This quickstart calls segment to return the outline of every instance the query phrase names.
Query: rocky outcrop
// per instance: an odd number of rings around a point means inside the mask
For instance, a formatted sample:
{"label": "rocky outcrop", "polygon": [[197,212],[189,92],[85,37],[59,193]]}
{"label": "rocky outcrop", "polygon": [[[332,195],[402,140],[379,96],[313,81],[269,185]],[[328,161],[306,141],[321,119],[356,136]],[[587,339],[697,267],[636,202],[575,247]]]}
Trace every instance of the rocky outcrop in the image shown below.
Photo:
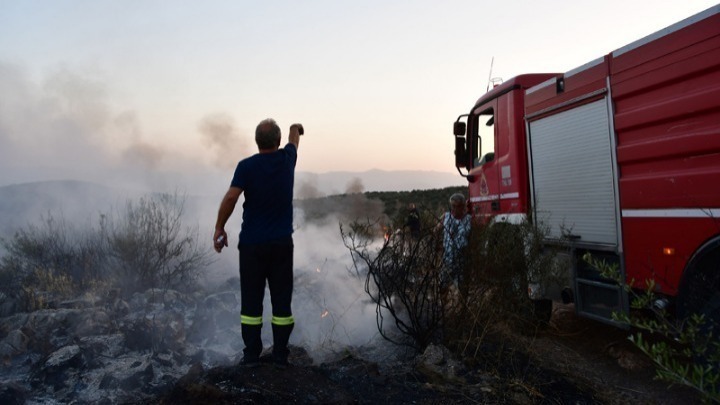
{"label": "rocky outcrop", "polygon": [[51,309],[44,309],[29,313],[17,313],[0,319],[0,355],[3,361],[0,389],[0,403],[23,403],[27,401],[57,403],[73,402],[98,403],[141,402],[165,392],[194,365],[209,366],[233,363],[242,347],[239,323],[239,300],[237,291],[227,291],[200,296],[169,290],[152,289],[123,300],[118,291],[112,291],[104,297],[89,297],[59,302]]}

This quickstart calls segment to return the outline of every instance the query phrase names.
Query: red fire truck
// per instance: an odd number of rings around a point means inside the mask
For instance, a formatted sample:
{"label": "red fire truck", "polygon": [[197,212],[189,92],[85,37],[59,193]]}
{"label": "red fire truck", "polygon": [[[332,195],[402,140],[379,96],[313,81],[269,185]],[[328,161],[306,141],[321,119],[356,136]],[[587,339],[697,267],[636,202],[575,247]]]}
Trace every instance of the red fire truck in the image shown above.
{"label": "red fire truck", "polygon": [[574,300],[578,314],[610,323],[612,311],[628,311],[628,294],[581,259],[585,253],[617,265],[630,285],[643,290],[648,279],[654,280],[660,304],[673,304],[680,313],[701,312],[720,321],[720,4],[565,73],[520,75],[493,88],[477,100],[468,114],[461,115],[454,124],[456,166],[469,182],[469,207],[475,219],[484,223],[516,223],[529,218],[547,228],[546,243],[568,245],[568,281],[553,294],[547,288],[543,298]]}

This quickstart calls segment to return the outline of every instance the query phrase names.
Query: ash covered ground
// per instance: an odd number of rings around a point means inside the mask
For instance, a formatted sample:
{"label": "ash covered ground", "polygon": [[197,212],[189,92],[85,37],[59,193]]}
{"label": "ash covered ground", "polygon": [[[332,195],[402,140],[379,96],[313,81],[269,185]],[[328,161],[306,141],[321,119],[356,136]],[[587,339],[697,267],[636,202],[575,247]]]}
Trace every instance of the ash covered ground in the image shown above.
{"label": "ash covered ground", "polygon": [[[378,339],[361,346],[327,344],[313,347],[292,346],[290,367],[280,370],[267,361],[251,369],[238,366],[242,345],[236,316],[238,309],[237,291],[231,289],[202,296],[193,296],[170,291],[149,290],[127,302],[117,299],[83,299],[56,303],[57,307],[5,317],[0,322],[3,339],[0,343],[4,362],[0,376],[0,403],[16,404],[91,403],[189,403],[449,403],[619,403],[675,404],[696,402],[694,393],[678,388],[669,389],[663,384],[652,380],[653,371],[649,363],[626,342],[624,332],[575,317],[571,307],[556,307],[552,328],[533,336],[514,336],[517,347],[509,346],[500,367],[494,362],[469,364],[455,357],[445,347],[432,345],[422,353],[416,353]],[[489,339],[483,349],[491,353],[499,343]]]}
{"label": "ash covered ground", "polygon": [[[296,272],[294,304],[296,327],[292,337],[291,367],[279,370],[268,363],[254,369],[237,367],[242,349],[236,251],[228,249],[207,276],[213,279],[208,287],[188,293],[164,289],[150,289],[127,296],[114,289],[100,289],[73,299],[62,299],[42,291],[34,291],[43,303],[34,311],[17,311],[21,305],[5,295],[0,302],[0,403],[16,404],[95,403],[381,403],[644,403],[654,404],[697,403],[694,393],[653,381],[653,367],[628,344],[625,331],[575,317],[571,306],[556,306],[550,328],[536,333],[506,337],[504,341],[489,339],[478,349],[487,361],[462,361],[442,346],[432,345],[420,354],[381,339],[377,330],[375,307],[363,289],[363,281],[350,271],[350,256],[340,237],[337,218],[330,216],[312,222],[296,221]],[[377,212],[378,204],[358,199],[349,205],[359,212]],[[264,342],[271,342],[269,322],[264,329]],[[266,316],[271,306],[266,296]]]}

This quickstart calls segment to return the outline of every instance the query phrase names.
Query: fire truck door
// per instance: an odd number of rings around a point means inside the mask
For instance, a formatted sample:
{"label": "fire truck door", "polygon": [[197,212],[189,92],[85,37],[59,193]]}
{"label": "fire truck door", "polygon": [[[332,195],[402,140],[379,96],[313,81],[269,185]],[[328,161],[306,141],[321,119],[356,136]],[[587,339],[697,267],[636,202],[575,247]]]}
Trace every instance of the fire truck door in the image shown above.
{"label": "fire truck door", "polygon": [[471,172],[474,178],[470,185],[470,200],[472,204],[472,216],[483,218],[483,222],[498,214],[500,209],[499,198],[499,170],[495,154],[497,147],[497,136],[495,126],[494,109],[488,109],[477,115],[473,121],[473,141],[472,162],[473,168]]}

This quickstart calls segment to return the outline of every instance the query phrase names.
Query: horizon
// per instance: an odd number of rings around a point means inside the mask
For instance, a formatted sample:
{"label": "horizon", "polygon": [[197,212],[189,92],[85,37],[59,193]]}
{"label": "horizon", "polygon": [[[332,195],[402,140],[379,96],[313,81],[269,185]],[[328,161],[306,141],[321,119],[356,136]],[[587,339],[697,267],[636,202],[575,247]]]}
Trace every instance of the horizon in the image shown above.
{"label": "horizon", "polygon": [[[371,169],[362,172],[344,171],[334,171],[319,173],[300,171],[295,173],[296,183],[294,199],[317,198],[360,192],[407,192],[415,190],[421,190],[440,189],[450,187],[467,186],[467,180],[456,173],[455,174],[428,170],[423,171]],[[197,188],[176,185],[165,189],[153,189],[143,185],[132,184],[128,186],[108,184],[92,180],[67,178],[46,179],[25,181],[4,184],[0,184],[0,189],[13,187],[49,185],[53,184],[74,183],[85,184],[130,192],[141,193],[155,192],[162,193],[171,193],[181,190],[189,196],[209,196],[217,194],[219,200],[219,194],[208,191],[212,188],[219,193],[226,191],[222,187],[228,185],[220,182],[214,183],[211,187]]]}

